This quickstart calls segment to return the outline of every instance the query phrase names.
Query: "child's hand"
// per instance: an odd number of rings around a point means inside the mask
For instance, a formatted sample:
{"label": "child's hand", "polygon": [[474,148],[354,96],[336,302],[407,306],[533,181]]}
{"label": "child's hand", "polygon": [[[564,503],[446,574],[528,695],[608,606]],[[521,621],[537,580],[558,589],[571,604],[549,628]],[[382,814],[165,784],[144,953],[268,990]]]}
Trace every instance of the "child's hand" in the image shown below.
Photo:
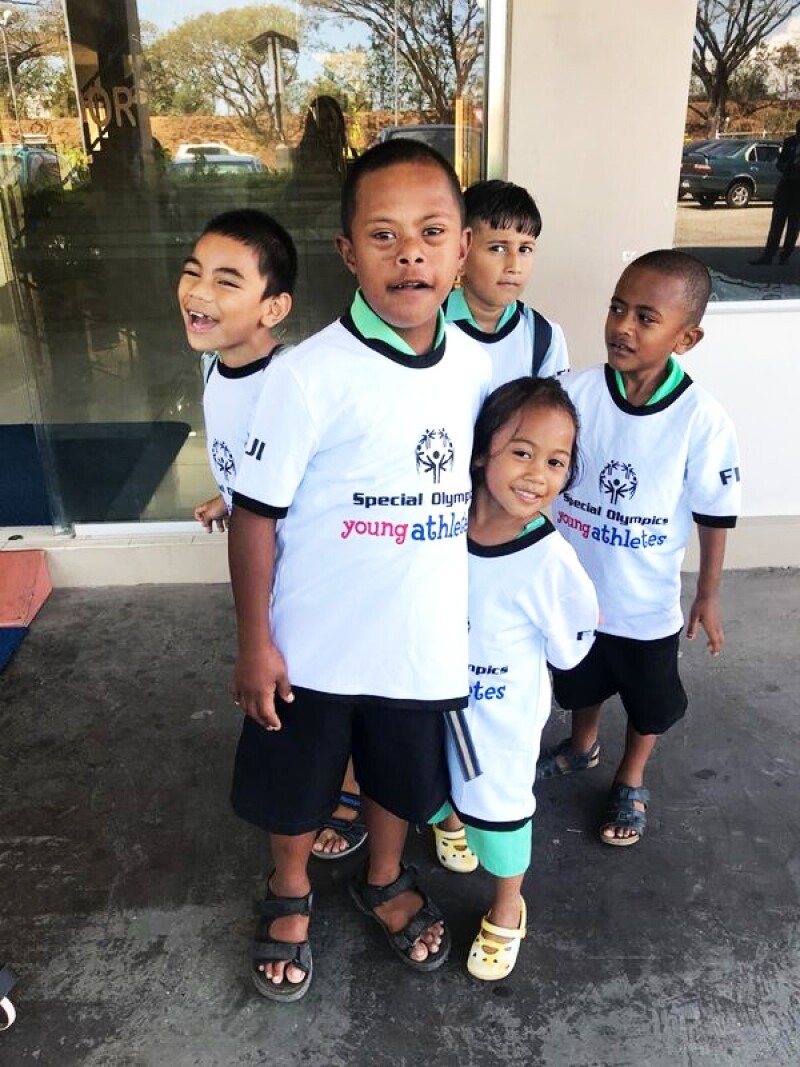
{"label": "child's hand", "polygon": [[209,533],[213,532],[215,522],[219,531],[226,531],[229,521],[229,514],[221,494],[193,508],[193,516]]}
{"label": "child's hand", "polygon": [[279,650],[270,643],[261,650],[250,653],[240,653],[237,659],[231,691],[234,701],[242,711],[268,730],[280,730],[281,722],[275,710],[275,692],[288,704],[294,699],[285,662]]}
{"label": "child's hand", "polygon": [[691,640],[695,638],[700,624],[703,628],[708,638],[707,646],[711,656],[717,656],[723,647],[724,639],[719,601],[717,595],[697,595],[691,607],[686,633],[687,638]]}

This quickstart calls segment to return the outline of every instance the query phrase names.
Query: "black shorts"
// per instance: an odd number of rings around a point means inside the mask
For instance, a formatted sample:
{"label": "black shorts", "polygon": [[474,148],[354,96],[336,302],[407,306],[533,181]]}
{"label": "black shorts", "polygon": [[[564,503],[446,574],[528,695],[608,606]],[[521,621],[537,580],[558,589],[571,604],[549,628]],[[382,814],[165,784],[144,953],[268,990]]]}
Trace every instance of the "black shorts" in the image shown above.
{"label": "black shorts", "polygon": [[236,755],[231,801],[237,815],[272,833],[292,836],[316,830],[336,807],[348,758],[352,753],[355,775],[363,793],[393,814],[412,823],[424,824],[443,805],[450,791],[444,743],[444,715],[438,710],[404,710],[361,698],[351,703],[321,698],[315,693],[295,691],[295,700],[288,704],[276,698],[276,709],[283,728],[269,732],[247,716],[244,721]]}
{"label": "black shorts", "polygon": [[562,708],[576,710],[597,705],[618,693],[633,728],[640,734],[662,734],[683,717],[689,702],[678,672],[679,633],[668,637],[654,640],[640,640],[599,633],[588,655],[574,668],[568,671],[552,670],[554,697]]}

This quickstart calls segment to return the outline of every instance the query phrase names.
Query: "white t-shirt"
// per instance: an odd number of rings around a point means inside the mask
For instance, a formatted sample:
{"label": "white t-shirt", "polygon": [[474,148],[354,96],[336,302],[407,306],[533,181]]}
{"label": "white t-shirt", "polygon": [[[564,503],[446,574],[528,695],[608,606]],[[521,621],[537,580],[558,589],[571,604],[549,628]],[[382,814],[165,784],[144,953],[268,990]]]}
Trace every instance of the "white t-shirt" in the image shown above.
{"label": "white t-shirt", "polygon": [[[450,318],[451,314],[459,314],[460,301],[455,302],[451,311],[449,300],[444,310],[448,321],[452,321],[466,334],[479,342],[486,350],[492,361],[492,391],[509,381],[522,377],[531,376],[533,364],[535,325],[533,310],[518,300],[513,312],[496,332],[490,333],[481,330],[474,322],[464,318]],[[545,378],[560,375],[569,369],[569,360],[566,342],[562,328],[557,323],[547,320],[552,330],[552,336],[537,377]]]}
{"label": "white t-shirt", "polygon": [[370,696],[408,707],[451,708],[465,703],[467,650],[466,529],[471,488],[469,467],[474,421],[488,390],[491,366],[481,348],[452,327],[445,327],[441,343],[425,356],[403,355],[381,340],[363,340],[348,314],[269,367],[234,495],[235,506],[280,518],[272,611],[273,638],[286,659],[291,685],[335,696]]}
{"label": "white t-shirt", "polygon": [[567,374],[560,380],[578,409],[581,425],[579,444],[584,469],[579,482],[552,504],[555,526],[574,547],[597,589],[602,618],[599,631],[646,641],[678,633],[683,622],[680,604],[680,569],[693,521],[704,526],[733,527],[740,508],[740,462],[734,426],[718,402],[686,375],[674,391],[654,404],[635,408],[620,393],[612,368],[605,365]]}
{"label": "white t-shirt", "polygon": [[233,489],[247,440],[251,421],[262,388],[266,367],[282,346],[277,346],[272,353],[242,367],[237,368],[227,367],[217,356],[212,360],[207,374],[203,397],[203,406],[208,456],[212,473],[228,510],[231,511]]}
{"label": "white t-shirt", "polygon": [[[567,670],[582,660],[593,644],[598,615],[596,592],[573,550],[548,522],[508,544],[488,547],[469,541],[469,653],[470,693],[468,709],[457,713],[461,732],[451,716],[447,739],[452,798],[456,809],[473,825],[502,824],[507,830],[529,818],[535,810],[533,787],[541,734],[551,710],[551,688],[547,664]],[[464,751],[463,741],[469,738],[481,773],[471,779],[470,753]]]}

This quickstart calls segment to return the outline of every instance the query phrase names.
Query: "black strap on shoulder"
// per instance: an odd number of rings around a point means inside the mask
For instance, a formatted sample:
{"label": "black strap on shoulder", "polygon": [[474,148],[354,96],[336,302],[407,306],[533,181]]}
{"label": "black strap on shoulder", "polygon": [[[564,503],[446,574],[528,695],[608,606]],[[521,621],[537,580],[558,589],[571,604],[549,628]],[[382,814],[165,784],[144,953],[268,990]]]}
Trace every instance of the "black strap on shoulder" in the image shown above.
{"label": "black strap on shoulder", "polygon": [[538,377],[545,358],[552,342],[552,327],[548,320],[536,310],[530,308],[533,320],[534,337],[533,341],[532,376]]}

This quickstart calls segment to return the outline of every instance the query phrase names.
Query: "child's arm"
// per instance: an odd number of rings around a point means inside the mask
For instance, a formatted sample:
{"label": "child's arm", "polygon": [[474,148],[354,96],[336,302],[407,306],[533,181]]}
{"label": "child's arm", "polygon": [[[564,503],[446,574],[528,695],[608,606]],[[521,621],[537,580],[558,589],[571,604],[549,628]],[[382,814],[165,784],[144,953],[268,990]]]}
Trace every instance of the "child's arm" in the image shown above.
{"label": "child's arm", "polygon": [[198,505],[193,510],[193,517],[204,526],[207,532],[213,532],[215,522],[219,531],[223,531],[227,528],[229,520],[227,508],[222,495],[220,494]]}
{"label": "child's arm", "polygon": [[229,567],[236,611],[238,635],[238,653],[231,690],[234,699],[245,713],[267,729],[280,729],[281,723],[275,711],[274,698],[276,690],[285,701],[290,702],[293,698],[284,659],[272,640],[269,610],[273,579],[276,535],[276,519],[257,515],[238,506],[231,515],[229,538]]}
{"label": "child's arm", "polygon": [[719,600],[719,592],[726,542],[727,528],[698,525],[698,531],[700,551],[700,563],[695,598],[691,608],[686,633],[687,639],[694,639],[698,630],[698,625],[702,625],[708,638],[708,649],[712,656],[718,655],[724,643],[724,637]]}

